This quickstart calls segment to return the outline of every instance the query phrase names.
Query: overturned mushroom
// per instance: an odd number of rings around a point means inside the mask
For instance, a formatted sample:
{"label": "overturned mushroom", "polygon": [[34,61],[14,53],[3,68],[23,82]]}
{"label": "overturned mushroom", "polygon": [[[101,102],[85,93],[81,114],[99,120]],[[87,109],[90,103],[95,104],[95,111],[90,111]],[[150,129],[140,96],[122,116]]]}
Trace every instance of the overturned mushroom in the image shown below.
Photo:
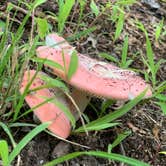
{"label": "overturned mushroom", "polygon": [[[150,87],[141,77],[137,76],[135,72],[128,70],[121,69],[111,64],[93,59],[86,56],[78,53],[79,63],[77,70],[70,80],[68,80],[65,72],[56,68],[49,66],[53,70],[54,74],[60,77],[71,85],[80,90],[99,97],[109,98],[119,100],[129,100],[134,98],[137,96],[147,88],[148,88],[147,92],[145,97],[150,97],[152,94]],[[37,49],[37,56],[44,59],[48,59],[55,62],[60,64],[60,65],[64,66],[64,60],[65,58],[66,69],[68,70],[70,62],[71,54],[74,49],[75,48],[70,45],[61,37],[56,34],[52,34],[47,36],[46,40],[47,46],[42,46]],[[64,58],[62,55],[62,50],[64,53]]]}
{"label": "overturned mushroom", "polygon": [[[41,76],[46,74],[39,72],[34,79],[31,84],[29,88],[31,92],[26,95],[25,99],[28,104],[31,108],[36,108],[34,109],[34,113],[38,118],[41,122],[43,122],[52,121],[51,125],[47,128],[55,134],[63,138],[67,138],[69,136],[71,128],[71,124],[68,118],[63,111],[59,107],[54,104],[56,103],[49,102],[45,102],[47,98],[48,99],[55,98],[65,106],[69,109],[74,116],[77,121],[78,117],[78,113],[75,109],[71,102],[62,91],[57,88],[53,88],[54,92],[47,88],[41,88],[39,87],[43,87],[47,84],[41,79]],[[35,70],[30,70],[25,72],[22,81],[20,89],[20,92],[23,93],[26,87],[32,79],[34,76],[36,72]],[[84,107],[85,104],[83,103],[82,102],[77,94],[79,92],[74,89],[72,91],[72,95],[73,99],[77,102],[76,104],[80,106],[80,110],[86,109]],[[81,96],[84,98],[84,102],[89,99],[85,96],[87,95]]]}

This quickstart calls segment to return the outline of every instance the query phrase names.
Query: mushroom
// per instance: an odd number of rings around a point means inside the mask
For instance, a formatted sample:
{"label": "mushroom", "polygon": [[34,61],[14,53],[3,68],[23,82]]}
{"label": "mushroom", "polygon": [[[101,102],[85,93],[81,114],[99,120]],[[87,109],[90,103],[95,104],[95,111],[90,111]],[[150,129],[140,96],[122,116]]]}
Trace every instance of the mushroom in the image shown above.
{"label": "mushroom", "polygon": [[[51,131],[55,134],[63,138],[67,138],[69,136],[71,128],[71,125],[69,120],[63,111],[57,106],[52,102],[49,102],[43,103],[47,100],[48,99],[55,98],[56,96],[56,100],[57,100],[70,109],[71,108],[70,103],[67,99],[65,95],[58,88],[54,88],[54,92],[47,88],[39,88],[47,84],[41,79],[41,76],[45,74],[41,72],[39,72],[34,79],[31,84],[29,88],[30,92],[31,90],[33,92],[28,93],[25,98],[26,101],[30,107],[31,108],[35,108],[34,113],[38,118],[41,122],[53,121],[52,122],[48,128]],[[35,70],[28,70],[30,71],[25,71],[22,81],[20,89],[20,91],[23,95],[25,89],[34,76],[36,72]]]}
{"label": "mushroom", "polygon": [[[67,78],[66,73],[62,70],[49,66],[53,70],[54,74],[58,76],[71,85],[77,89],[82,93],[82,91],[86,92],[87,94],[91,94],[100,97],[109,98],[117,100],[131,100],[137,96],[147,88],[148,89],[145,95],[146,98],[151,96],[152,94],[151,90],[150,85],[146,84],[146,82],[134,72],[130,70],[121,69],[111,64],[101,61],[96,60],[82,54],[78,53],[78,57],[79,61],[77,70],[70,80]],[[64,59],[65,63],[66,70],[68,70],[71,56],[72,52],[75,48],[68,44],[68,42],[63,38],[54,33],[47,36],[46,41],[47,46],[38,47],[37,52],[37,56],[44,59],[48,59],[57,63],[64,67]],[[62,57],[62,51],[64,55]],[[81,94],[79,94],[79,97],[81,97]]]}
{"label": "mushroom", "polygon": [[[87,96],[93,95],[99,97],[109,98],[119,100],[129,100],[134,98],[137,96],[147,88],[148,88],[145,97],[150,97],[152,94],[150,86],[147,84],[145,82],[141,77],[137,76],[135,72],[128,70],[121,69],[111,64],[93,59],[87,56],[78,53],[78,57],[79,61],[77,70],[70,80],[66,78],[66,73],[62,70],[49,66],[53,70],[54,74],[60,77],[65,81],[71,85],[71,96],[82,113],[90,100]],[[42,46],[37,49],[37,56],[44,59],[48,59],[60,64],[62,66],[64,66],[64,59],[67,71],[68,70],[70,62],[71,55],[75,48],[68,44],[68,42],[61,37],[56,34],[51,34],[46,37],[47,46]],[[66,138],[70,135],[71,125],[69,120],[62,110],[53,103],[48,102],[35,109],[34,114],[43,122],[52,120],[52,124],[48,128],[55,134],[61,137]],[[45,98],[50,98],[56,96],[57,99],[70,109],[77,120],[79,116],[77,112],[69,99],[56,88],[55,89],[55,93],[51,92],[48,88],[38,90],[33,93],[28,94],[25,99],[31,108],[36,106],[41,103],[44,102]],[[34,69],[30,71],[26,71],[23,78],[20,91],[23,92],[30,79],[34,76],[35,72]],[[40,75],[45,74],[40,71],[37,76],[33,81],[30,87],[30,91],[43,85],[44,85],[44,81],[40,79]],[[64,53],[62,57],[62,52]]]}

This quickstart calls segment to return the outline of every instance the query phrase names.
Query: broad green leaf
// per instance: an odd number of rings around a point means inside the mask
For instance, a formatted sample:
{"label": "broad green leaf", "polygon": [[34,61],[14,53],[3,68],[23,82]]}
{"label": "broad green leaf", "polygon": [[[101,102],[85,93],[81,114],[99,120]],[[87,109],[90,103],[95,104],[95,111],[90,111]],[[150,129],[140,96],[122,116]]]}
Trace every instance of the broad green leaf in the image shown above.
{"label": "broad green leaf", "polygon": [[8,145],[6,141],[4,140],[0,140],[0,158],[1,158],[3,162],[3,166],[8,166],[8,153],[9,155],[8,149]]}
{"label": "broad green leaf", "polygon": [[70,80],[73,75],[74,75],[77,70],[78,64],[78,56],[76,51],[73,51],[72,55],[71,56],[70,63],[67,75],[67,78]]}
{"label": "broad green leaf", "polygon": [[41,39],[44,39],[48,31],[49,27],[46,19],[42,18],[37,18],[36,20],[38,29],[38,33]]}
{"label": "broad green leaf", "polygon": [[94,156],[102,158],[105,158],[110,160],[119,161],[123,163],[124,163],[134,166],[151,166],[148,164],[135,159],[124,156],[119,154],[111,153],[110,154],[105,152],[99,151],[85,151],[83,152],[76,152],[68,154],[64,156],[58,158],[46,164],[43,165],[46,166],[54,166],[58,164],[66,161],[77,157],[83,155]]}
{"label": "broad green leaf", "polygon": [[91,0],[90,7],[92,11],[95,15],[97,17],[98,16],[100,12],[98,7],[94,1],[95,0]]}
{"label": "broad green leaf", "polygon": [[9,165],[14,159],[21,151],[28,143],[29,142],[38,134],[42,131],[46,129],[51,123],[50,122],[46,122],[46,123],[41,124],[28,133],[17,145],[10,154],[9,157]]}

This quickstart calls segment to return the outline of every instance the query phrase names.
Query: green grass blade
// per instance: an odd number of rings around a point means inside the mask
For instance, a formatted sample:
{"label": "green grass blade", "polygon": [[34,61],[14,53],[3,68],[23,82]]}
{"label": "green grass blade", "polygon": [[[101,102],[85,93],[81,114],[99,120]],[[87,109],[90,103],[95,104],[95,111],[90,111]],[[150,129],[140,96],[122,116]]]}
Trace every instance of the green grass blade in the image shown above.
{"label": "green grass blade", "polygon": [[40,5],[46,2],[48,0],[35,0],[32,6],[33,6],[34,9]]}
{"label": "green grass blade", "polygon": [[38,33],[41,39],[45,39],[44,38],[48,32],[49,28],[48,24],[47,19],[41,18],[36,18],[37,25],[38,29]]}
{"label": "green grass blade", "polygon": [[155,40],[157,43],[159,39],[164,25],[164,20],[163,18],[157,26],[155,32]]}
{"label": "green grass blade", "polygon": [[97,17],[98,16],[100,12],[98,7],[94,1],[95,0],[91,0],[90,7],[92,11],[95,15]]}
{"label": "green grass blade", "polygon": [[65,92],[69,92],[69,90],[65,83],[64,83],[61,81],[57,79],[54,79],[46,75],[40,75],[40,78],[44,81],[46,82],[46,87],[48,85],[49,86],[56,87],[54,88],[59,88],[65,91]]}
{"label": "green grass blade", "polygon": [[60,8],[59,14],[58,17],[58,32],[61,33],[63,32],[64,26],[67,19],[74,4],[75,4],[75,0],[65,0],[65,2]]}
{"label": "green grass blade", "polygon": [[112,150],[112,149],[118,145],[127,137],[131,134],[131,131],[125,131],[125,132],[118,134],[117,138],[114,140],[112,144],[110,144],[109,148],[108,152],[109,151],[110,154]]}
{"label": "green grass blade", "polygon": [[3,162],[3,166],[8,166],[8,153],[9,155],[8,149],[8,145],[6,141],[4,140],[0,140],[0,158],[1,158]]}
{"label": "green grass blade", "polygon": [[163,94],[159,94],[154,97],[158,99],[161,101],[165,101],[166,103],[166,95]]}
{"label": "green grass blade", "polygon": [[[93,126],[87,127],[86,128],[87,131],[98,131],[108,128],[116,126],[120,124],[121,123],[105,123],[103,124],[97,124]],[[85,132],[85,130],[83,129],[78,129],[74,131],[74,133],[77,132]]]}
{"label": "green grass blade", "polygon": [[125,68],[127,67],[127,63],[126,65],[127,61],[127,57],[128,47],[128,36],[126,36],[124,40],[123,49],[122,47],[122,52],[121,63],[120,67]]}
{"label": "green grass blade", "polygon": [[118,20],[116,24],[115,38],[114,40],[117,40],[119,37],[123,29],[124,22],[125,18],[125,13],[122,11],[120,11]]}
{"label": "green grass blade", "polygon": [[69,108],[59,101],[55,99],[56,100],[49,101],[53,103],[64,112],[67,117],[70,121],[72,125],[73,128],[75,128],[76,121],[74,117]]}
{"label": "green grass blade", "polygon": [[165,154],[166,156],[166,151],[162,151],[158,153],[162,154]]}
{"label": "green grass blade", "polygon": [[118,63],[120,61],[118,59],[106,53],[102,52],[103,53],[99,53],[99,57],[100,56],[104,58],[113,62]]}
{"label": "green grass blade", "polygon": [[39,58],[34,58],[31,60],[42,64],[43,64],[53,67],[58,68],[56,69],[64,70],[64,68],[59,64],[53,61],[47,59]]}
{"label": "green grass blade", "polygon": [[17,145],[10,154],[9,157],[9,165],[14,159],[20,152],[28,143],[30,141],[39,133],[47,128],[51,123],[49,122],[45,123],[44,123],[40,125],[35,128],[24,137]]}
{"label": "green grass blade", "polygon": [[16,145],[16,144],[12,135],[9,129],[4,123],[0,122],[0,125],[4,131],[5,131],[9,138],[11,142],[13,147],[17,146]]}
{"label": "green grass blade", "polygon": [[[98,120],[95,120],[85,125],[86,128],[92,126],[99,124],[108,123],[112,121],[117,119],[118,118],[122,116],[132,109],[134,106],[140,102],[146,93],[147,89],[144,91],[138,96],[134,99],[129,102],[121,108],[112,113],[109,113],[109,114],[97,119]],[[82,127],[81,127],[76,130],[81,130],[84,128]]]}
{"label": "green grass blade", "polygon": [[158,105],[159,105],[164,114],[166,115],[166,103],[164,102],[154,102]]}
{"label": "green grass blade", "polygon": [[[58,95],[57,93],[57,99],[56,96],[55,96],[54,100],[50,100],[51,103],[55,104],[56,108],[57,107],[62,111],[63,111],[66,116],[67,116],[71,123],[73,128],[75,128],[76,121],[73,115],[68,107],[63,103],[59,100],[58,99]],[[43,97],[45,96],[41,96],[39,97],[43,98],[47,100],[49,98]]]}
{"label": "green grass blade", "polygon": [[71,78],[75,73],[77,69],[78,65],[78,56],[76,51],[73,51],[72,55],[71,56],[69,67],[67,75],[67,77],[70,81]]}
{"label": "green grass blade", "polygon": [[68,154],[52,161],[44,165],[45,166],[54,166],[65,161],[75,158],[82,155],[95,156],[97,157],[104,158],[111,160],[118,161],[134,166],[148,166],[150,165],[145,163],[132,158],[131,158],[121,155],[113,153],[110,154],[105,152],[99,151],[92,151],[86,152],[86,151],[84,152],[76,152]]}

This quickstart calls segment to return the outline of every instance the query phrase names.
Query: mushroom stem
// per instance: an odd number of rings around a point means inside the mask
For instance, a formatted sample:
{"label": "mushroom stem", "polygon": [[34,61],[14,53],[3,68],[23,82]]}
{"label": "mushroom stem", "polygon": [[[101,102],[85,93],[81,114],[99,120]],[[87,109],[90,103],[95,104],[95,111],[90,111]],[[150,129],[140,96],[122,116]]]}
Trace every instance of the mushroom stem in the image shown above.
{"label": "mushroom stem", "polygon": [[[81,91],[75,88],[72,88],[71,98],[72,97],[74,101],[73,105],[75,103],[78,107],[80,111],[80,113],[83,113],[88,104],[90,100],[90,98],[87,94],[87,93]],[[74,116],[76,120],[78,120],[80,116],[79,115],[77,111],[75,114],[74,112]]]}

